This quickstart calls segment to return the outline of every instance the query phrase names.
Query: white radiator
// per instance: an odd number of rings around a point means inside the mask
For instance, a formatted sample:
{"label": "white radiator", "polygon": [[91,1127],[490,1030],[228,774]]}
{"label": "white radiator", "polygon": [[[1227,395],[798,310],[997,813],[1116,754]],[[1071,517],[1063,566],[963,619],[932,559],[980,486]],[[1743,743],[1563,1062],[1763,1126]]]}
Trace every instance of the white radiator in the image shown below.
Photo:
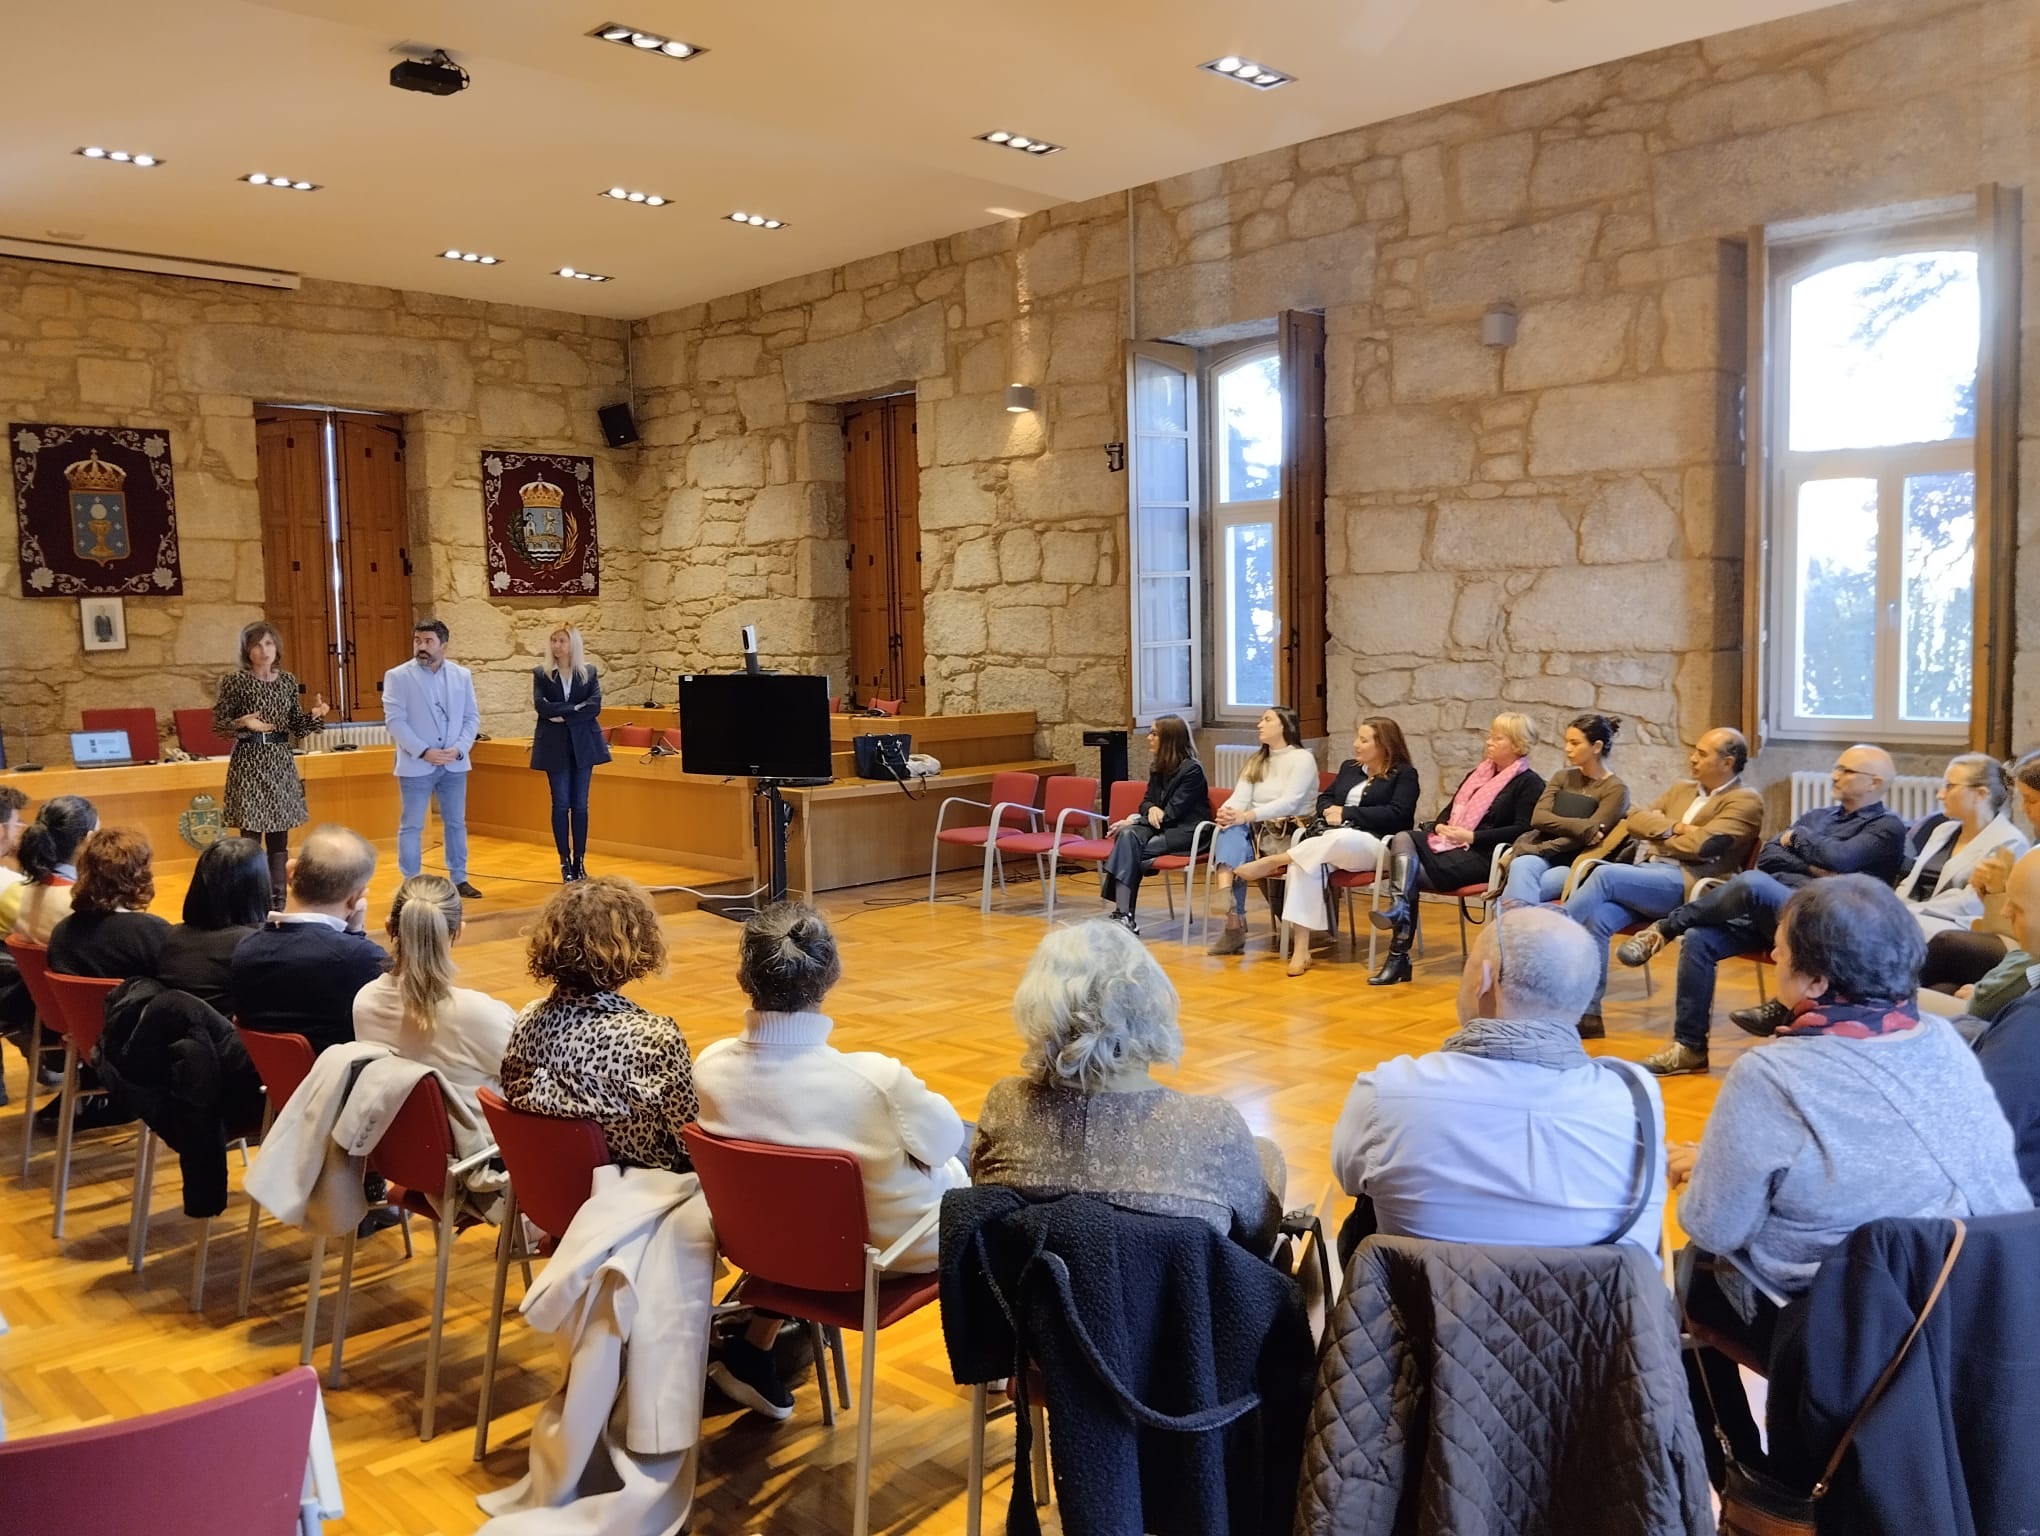
{"label": "white radiator", "polygon": [[391,745],[392,739],[386,726],[380,721],[337,722],[307,736],[303,741],[307,751],[330,751],[344,744],[359,747]]}
{"label": "white radiator", "polygon": [[1257,745],[1219,744],[1213,748],[1213,759],[1207,773],[1207,782],[1211,787],[1230,789],[1237,784],[1240,774],[1248,760],[1259,749]]}
{"label": "white radiator", "polygon": [[[1887,808],[1910,824],[1939,810],[1937,794],[1942,782],[1939,776],[1901,775],[1890,786],[1884,797]],[[1832,776],[1828,771],[1799,771],[1790,775],[1791,815],[1794,820],[1807,811],[1834,803]]]}

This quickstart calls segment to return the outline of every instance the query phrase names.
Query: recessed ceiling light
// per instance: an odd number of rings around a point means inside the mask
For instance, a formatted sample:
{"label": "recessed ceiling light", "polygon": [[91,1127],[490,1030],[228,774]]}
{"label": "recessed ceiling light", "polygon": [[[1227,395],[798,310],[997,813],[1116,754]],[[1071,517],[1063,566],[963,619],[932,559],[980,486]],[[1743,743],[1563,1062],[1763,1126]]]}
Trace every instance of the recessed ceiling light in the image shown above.
{"label": "recessed ceiling light", "polygon": [[595,282],[605,282],[613,280],[610,276],[583,271],[569,267],[564,267],[556,270],[555,275],[567,278]]}
{"label": "recessed ceiling light", "polygon": [[1035,154],[1050,154],[1061,151],[1063,146],[1036,138],[1003,130],[976,135],[978,141]]}
{"label": "recessed ceiling light", "polygon": [[667,206],[670,200],[664,197],[620,186],[613,186],[598,193],[603,198],[646,207],[658,207]]}
{"label": "recessed ceiling light", "polygon": [[1293,82],[1295,77],[1277,69],[1234,55],[1228,55],[1199,66],[1203,70],[1264,90]]}
{"label": "recessed ceiling light", "polygon": [[284,176],[271,176],[259,172],[245,175],[237,179],[254,186],[268,186],[299,191],[313,191],[322,189],[322,185],[294,179]]}
{"label": "recessed ceiling light", "polygon": [[440,253],[444,259],[484,265],[497,265],[499,259],[491,255],[485,255],[453,248]]}
{"label": "recessed ceiling light", "polygon": [[155,167],[163,163],[158,157],[121,150],[109,150],[99,146],[77,148],[73,153],[84,158],[130,164],[143,168]]}
{"label": "recessed ceiling light", "polygon": [[736,211],[727,216],[728,221],[753,227],[775,230],[786,227],[786,222],[775,218],[768,218],[761,214]]}
{"label": "recessed ceiling light", "polygon": [[683,60],[696,58],[707,51],[699,45],[670,37],[665,34],[618,23],[606,23],[586,34],[593,38],[610,42],[639,51],[658,54],[665,57]]}

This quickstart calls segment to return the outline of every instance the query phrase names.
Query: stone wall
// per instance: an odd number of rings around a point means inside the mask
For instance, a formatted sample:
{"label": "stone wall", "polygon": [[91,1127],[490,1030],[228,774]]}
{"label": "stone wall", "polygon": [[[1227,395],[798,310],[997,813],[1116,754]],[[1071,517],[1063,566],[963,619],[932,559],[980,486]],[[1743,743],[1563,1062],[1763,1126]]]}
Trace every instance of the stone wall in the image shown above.
{"label": "stone wall", "polygon": [[[1121,339],[1221,336],[1295,306],[1326,312],[1332,739],[1378,707],[1407,725],[1426,776],[1470,761],[1492,712],[1521,707],[1550,734],[1587,707],[1623,715],[1625,771],[1651,785],[1683,769],[1681,741],[1739,711],[1744,233],[1754,224],[1968,192],[1987,178],[2021,185],[2032,162],[2034,21],[2025,0],[1864,0],[1322,139],[654,317],[636,328],[647,454],[646,602],[670,614],[660,659],[695,661],[727,652],[737,623],[757,618],[780,658],[839,672],[844,668],[841,458],[831,403],[910,387],[917,393],[929,697],[934,709],[1035,707],[1054,752],[1076,756],[1081,728],[1125,723],[1127,693],[1126,480],[1107,471],[1102,444],[1125,437]],[[1506,351],[1480,344],[1479,315],[1498,300],[1519,307],[1520,336]],[[1015,380],[1040,389],[1037,414],[1007,415],[1000,394]],[[2022,658],[2040,652],[2040,596],[2023,603]],[[2026,538],[2021,587],[2040,595],[2040,539]]]}
{"label": "stone wall", "polygon": [[[0,492],[0,713],[12,753],[62,761],[60,732],[74,728],[81,708],[154,702],[168,730],[171,709],[210,704],[218,675],[234,665],[238,627],[262,612],[264,582],[253,409],[257,402],[330,405],[394,412],[405,416],[416,608],[449,622],[456,657],[474,667],[487,730],[523,734],[529,729],[528,667],[544,653],[546,631],[562,618],[585,627],[591,652],[620,684],[635,675],[643,621],[637,590],[638,509],[632,456],[603,448],[594,411],[624,394],[626,328],[621,323],[384,289],[309,281],[292,292],[0,258],[0,420],[163,427],[171,432],[185,589],[182,597],[127,600],[128,650],[83,653],[76,600],[22,597],[11,476]],[[490,601],[484,587],[479,457],[484,446],[595,454],[604,545],[601,600],[562,608],[534,600]]]}

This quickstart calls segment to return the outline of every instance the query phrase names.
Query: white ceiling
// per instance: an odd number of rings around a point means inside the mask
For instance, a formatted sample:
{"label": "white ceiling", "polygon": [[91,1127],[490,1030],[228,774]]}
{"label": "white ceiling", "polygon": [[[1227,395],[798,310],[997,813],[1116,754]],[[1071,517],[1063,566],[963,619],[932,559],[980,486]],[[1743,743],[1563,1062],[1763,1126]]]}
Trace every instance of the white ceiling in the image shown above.
{"label": "white ceiling", "polygon": [[[0,17],[9,69],[0,146],[0,234],[281,268],[312,276],[632,318],[988,223],[993,209],[1034,211],[1480,93],[1814,7],[1801,0],[1061,0],[987,4],[950,0],[397,0],[5,0]],[[471,89],[446,99],[393,90],[385,77],[402,44],[444,47],[473,74]],[[675,35],[710,51],[678,62],[585,37],[607,20]],[[1195,68],[1229,52],[1260,59],[1299,78],[1261,93]],[[974,141],[996,127],[1061,142],[1064,152],[1035,158]],[[161,156],[154,170],[91,162],[70,153],[89,143]],[[279,193],[237,181],[253,170],[321,182],[319,193]],[[617,183],[672,199],[656,211],[597,197]],[[740,207],[789,221],[777,233],[732,225],[722,216]],[[450,246],[498,255],[502,265],[480,270],[435,255]],[[579,283],[550,275],[561,265],[612,274],[611,284]]]}

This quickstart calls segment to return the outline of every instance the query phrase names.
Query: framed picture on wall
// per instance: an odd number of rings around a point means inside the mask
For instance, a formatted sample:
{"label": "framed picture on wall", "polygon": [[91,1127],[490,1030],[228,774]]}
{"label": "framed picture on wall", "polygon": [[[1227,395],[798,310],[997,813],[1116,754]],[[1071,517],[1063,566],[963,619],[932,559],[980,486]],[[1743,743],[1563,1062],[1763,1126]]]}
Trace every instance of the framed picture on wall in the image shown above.
{"label": "framed picture on wall", "polygon": [[80,618],[83,649],[87,651],[121,651],[127,648],[123,598],[116,597],[88,597],[80,600]]}

